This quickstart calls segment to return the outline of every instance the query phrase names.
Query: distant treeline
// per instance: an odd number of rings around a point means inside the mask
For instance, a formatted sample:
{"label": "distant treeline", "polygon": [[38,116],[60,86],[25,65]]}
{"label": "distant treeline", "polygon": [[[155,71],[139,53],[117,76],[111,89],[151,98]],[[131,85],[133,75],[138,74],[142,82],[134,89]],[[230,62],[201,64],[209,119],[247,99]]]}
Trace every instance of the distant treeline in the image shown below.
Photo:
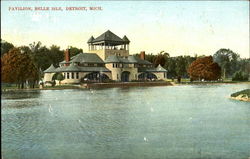
{"label": "distant treeline", "polygon": [[[168,78],[175,78],[179,76],[183,78],[189,78],[188,69],[191,63],[195,61],[196,59],[201,58],[206,56],[204,55],[200,55],[190,56],[188,55],[171,57],[169,53],[163,51],[157,54],[155,54],[151,53],[146,55],[145,59],[151,62],[156,66],[160,63],[164,68],[168,70]],[[222,78],[229,78],[233,77],[234,73],[241,72],[245,74],[250,74],[250,59],[248,58],[249,59],[240,58],[240,55],[236,53],[229,49],[221,48],[223,49],[219,49],[216,53],[214,53],[212,57],[214,62],[218,63],[221,68],[222,72]],[[139,56],[139,53],[135,55]]]}
{"label": "distant treeline", "polygon": [[[164,51],[159,52],[161,53],[154,53],[146,54],[145,59],[151,62],[156,66],[160,64],[166,69],[168,70],[168,78],[175,78],[180,75],[182,78],[188,78],[189,76],[187,71],[190,64],[198,58],[206,56],[204,55],[186,56],[180,56],[170,57],[171,53],[168,53]],[[52,63],[54,66],[58,66],[59,62],[64,61],[64,50],[60,49],[60,47],[55,45],[48,47],[44,45],[40,42],[34,42],[28,46],[19,46],[20,51],[28,54],[31,58],[36,66],[39,70],[43,71],[48,68]],[[231,78],[235,73],[240,71],[246,74],[250,75],[250,59],[240,58],[240,55],[236,53],[229,49],[222,48],[213,54],[213,58],[214,62],[218,63],[221,68],[222,72],[222,77],[227,78]],[[1,39],[1,57],[12,49],[16,47],[12,44]],[[71,49],[70,53],[72,57],[73,56],[84,51],[76,47],[71,46],[70,49]],[[137,53],[136,56],[139,56],[139,53]]]}

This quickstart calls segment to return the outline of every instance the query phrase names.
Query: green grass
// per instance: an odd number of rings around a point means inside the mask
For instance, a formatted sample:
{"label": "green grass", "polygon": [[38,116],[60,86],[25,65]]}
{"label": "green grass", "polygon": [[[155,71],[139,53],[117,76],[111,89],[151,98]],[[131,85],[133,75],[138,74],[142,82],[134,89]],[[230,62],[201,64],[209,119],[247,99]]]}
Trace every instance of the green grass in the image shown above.
{"label": "green grass", "polygon": [[4,89],[17,89],[19,88],[15,85],[2,85],[1,88]]}
{"label": "green grass", "polygon": [[246,89],[232,94],[231,93],[231,97],[236,97],[242,94],[246,94],[249,98],[250,96],[250,89]]}
{"label": "green grass", "polygon": [[[230,79],[225,79],[222,81],[195,81],[191,82],[190,79],[181,79],[181,84],[206,84],[221,83],[239,83],[246,82],[250,82],[250,81],[233,81]],[[173,81],[176,83],[178,83],[176,79]]]}
{"label": "green grass", "polygon": [[[55,86],[46,86],[42,89],[63,89],[76,88],[80,88],[74,85],[57,85]],[[18,90],[20,89],[21,91],[21,88],[19,88],[14,84],[2,84],[1,86],[2,90]],[[39,86],[35,86],[35,88],[28,88],[30,89],[39,89]],[[23,88],[26,89],[27,89],[27,88]]]}
{"label": "green grass", "polygon": [[[17,88],[19,87],[15,84],[1,84],[1,89],[4,90],[8,89],[6,90],[11,89],[20,89],[22,88]],[[38,86],[35,86],[35,88],[38,88]],[[26,89],[26,88],[27,87],[23,88]]]}
{"label": "green grass", "polygon": [[73,88],[80,88],[78,86],[72,85],[58,85],[54,86],[47,86],[43,87],[46,89],[49,88],[56,89],[56,88],[60,89]]}

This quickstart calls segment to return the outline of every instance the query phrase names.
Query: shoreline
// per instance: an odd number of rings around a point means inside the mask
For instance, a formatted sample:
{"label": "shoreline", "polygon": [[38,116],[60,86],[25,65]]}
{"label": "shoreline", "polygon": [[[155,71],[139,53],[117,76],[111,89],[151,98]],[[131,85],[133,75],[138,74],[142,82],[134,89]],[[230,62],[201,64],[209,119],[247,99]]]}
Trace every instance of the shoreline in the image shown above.
{"label": "shoreline", "polygon": [[159,81],[161,82],[125,82],[109,83],[97,83],[81,84],[81,86],[79,87],[84,88],[90,89],[95,88],[93,89],[98,88],[116,88],[133,87],[145,87],[162,86],[171,86],[175,85],[171,82],[163,81]]}
{"label": "shoreline", "polygon": [[129,82],[105,83],[93,83],[74,85],[61,85],[52,87],[34,88],[26,88],[22,89],[18,88],[6,87],[1,89],[1,92],[16,91],[23,91],[42,90],[54,90],[73,89],[82,89],[109,88],[115,88],[134,87],[144,87],[163,86],[172,86],[191,85],[203,85],[212,84],[210,85],[218,84],[216,85],[223,84],[249,84],[250,86],[250,81],[244,82],[181,82],[181,83],[166,81],[161,81],[157,82]]}
{"label": "shoreline", "polygon": [[175,82],[175,84],[181,85],[185,85],[198,84],[196,85],[202,84],[200,85],[205,84],[250,84],[250,81],[239,82],[235,82],[230,81],[226,82],[183,82],[179,83]]}
{"label": "shoreline", "polygon": [[250,98],[238,97],[230,97],[230,99],[239,101],[250,102]]}

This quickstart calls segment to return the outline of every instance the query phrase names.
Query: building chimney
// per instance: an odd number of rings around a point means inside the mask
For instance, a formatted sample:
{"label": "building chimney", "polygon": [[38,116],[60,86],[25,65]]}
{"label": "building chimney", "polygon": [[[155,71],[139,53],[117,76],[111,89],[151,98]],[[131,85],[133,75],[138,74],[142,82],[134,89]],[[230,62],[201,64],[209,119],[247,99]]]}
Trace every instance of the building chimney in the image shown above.
{"label": "building chimney", "polygon": [[70,49],[66,49],[65,52],[64,56],[66,64],[65,65],[65,66],[69,66],[69,63],[68,63],[70,60]]}
{"label": "building chimney", "polygon": [[145,60],[145,51],[141,51],[140,56],[141,59],[144,60]]}

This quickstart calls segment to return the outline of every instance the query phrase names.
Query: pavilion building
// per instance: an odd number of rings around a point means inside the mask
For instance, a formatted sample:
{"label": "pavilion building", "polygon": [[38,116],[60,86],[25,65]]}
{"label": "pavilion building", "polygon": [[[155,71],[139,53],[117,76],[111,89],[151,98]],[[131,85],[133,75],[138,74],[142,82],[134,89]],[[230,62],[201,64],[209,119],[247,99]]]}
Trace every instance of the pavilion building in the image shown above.
{"label": "pavilion building", "polygon": [[65,50],[65,60],[59,63],[59,67],[55,67],[52,65],[44,71],[44,82],[48,83],[52,82],[56,74],[60,73],[64,76],[64,80],[61,81],[62,84],[67,84],[78,83],[87,81],[98,82],[102,82],[106,80],[120,81],[122,82],[150,80],[163,80],[167,78],[167,70],[159,65],[155,68],[151,62],[145,60],[145,52],[143,51],[141,52],[139,57],[133,55],[129,55],[129,44],[130,42],[126,35],[122,38],[121,38],[108,30],[96,38],[91,36],[87,43],[89,49],[88,53],[80,53],[75,56],[70,57],[70,49]]}

